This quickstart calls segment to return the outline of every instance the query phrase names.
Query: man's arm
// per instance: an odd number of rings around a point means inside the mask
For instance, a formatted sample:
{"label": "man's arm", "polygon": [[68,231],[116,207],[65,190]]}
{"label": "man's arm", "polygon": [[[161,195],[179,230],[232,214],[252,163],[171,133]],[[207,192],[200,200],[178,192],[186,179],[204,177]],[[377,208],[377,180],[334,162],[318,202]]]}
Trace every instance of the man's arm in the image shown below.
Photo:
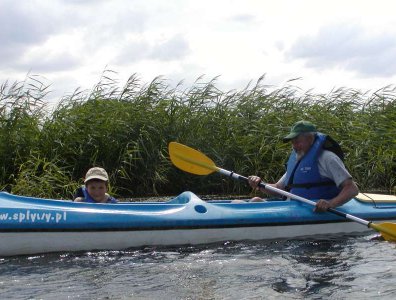
{"label": "man's arm", "polygon": [[[250,176],[248,177],[249,181],[249,185],[254,189],[258,190],[267,194],[272,195],[279,196],[279,193],[268,190],[258,186],[258,184],[262,181],[260,177],[256,176]],[[284,190],[284,186],[283,182],[285,177],[285,173],[277,183],[267,183],[265,184],[279,189],[280,189]]]}
{"label": "man's arm", "polygon": [[350,178],[349,178],[345,180],[344,180],[340,186],[341,187],[341,191],[340,192],[337,196],[330,200],[324,200],[322,199],[317,202],[314,211],[317,212],[323,212],[327,211],[328,208],[334,208],[342,205],[347,202],[352,198],[356,196],[359,192],[358,188],[354,181]]}

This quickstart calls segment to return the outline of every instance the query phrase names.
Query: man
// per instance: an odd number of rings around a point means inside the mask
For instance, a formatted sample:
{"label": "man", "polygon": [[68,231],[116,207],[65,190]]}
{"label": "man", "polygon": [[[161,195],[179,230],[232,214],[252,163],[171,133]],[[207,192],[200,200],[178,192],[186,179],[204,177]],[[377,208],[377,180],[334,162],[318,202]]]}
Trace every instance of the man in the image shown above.
{"label": "man", "polygon": [[[329,208],[333,208],[342,205],[358,194],[358,189],[350,174],[346,169],[344,163],[342,162],[343,154],[338,144],[328,136],[316,131],[315,125],[307,121],[299,121],[293,125],[290,132],[283,140],[285,142],[291,142],[293,150],[289,158],[287,165],[287,170],[277,183],[271,185],[277,188],[289,191],[294,194],[307,198],[314,199],[321,199],[316,203],[315,212],[324,212]],[[261,178],[256,176],[249,176],[249,183],[253,188],[257,188]],[[259,189],[271,194],[270,192],[261,188]]]}

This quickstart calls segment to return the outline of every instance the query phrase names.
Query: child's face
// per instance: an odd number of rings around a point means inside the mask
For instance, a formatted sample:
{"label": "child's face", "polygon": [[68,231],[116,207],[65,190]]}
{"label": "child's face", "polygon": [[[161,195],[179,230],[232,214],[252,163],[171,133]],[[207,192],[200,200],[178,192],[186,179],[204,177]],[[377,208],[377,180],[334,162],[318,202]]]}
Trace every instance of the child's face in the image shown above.
{"label": "child's face", "polygon": [[94,180],[96,181],[89,181],[86,186],[88,192],[93,199],[97,202],[101,202],[107,200],[106,197],[105,193],[107,192],[107,186],[106,182],[102,181],[98,181]]}

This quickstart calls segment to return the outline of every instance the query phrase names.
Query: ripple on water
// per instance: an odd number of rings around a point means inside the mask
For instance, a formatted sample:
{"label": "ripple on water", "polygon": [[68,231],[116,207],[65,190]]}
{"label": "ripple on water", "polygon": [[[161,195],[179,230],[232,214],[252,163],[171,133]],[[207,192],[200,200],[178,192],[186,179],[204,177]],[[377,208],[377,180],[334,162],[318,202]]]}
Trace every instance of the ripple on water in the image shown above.
{"label": "ripple on water", "polygon": [[396,272],[395,245],[367,236],[344,236],[346,237],[252,242],[231,242],[198,246],[170,247],[150,247],[125,251],[106,251],[75,253],[63,253],[40,255],[25,257],[4,258],[0,260],[0,293],[4,299],[31,299],[35,298],[50,299],[148,299],[277,299],[311,299],[330,298],[334,299],[379,297],[392,299],[395,292]]}

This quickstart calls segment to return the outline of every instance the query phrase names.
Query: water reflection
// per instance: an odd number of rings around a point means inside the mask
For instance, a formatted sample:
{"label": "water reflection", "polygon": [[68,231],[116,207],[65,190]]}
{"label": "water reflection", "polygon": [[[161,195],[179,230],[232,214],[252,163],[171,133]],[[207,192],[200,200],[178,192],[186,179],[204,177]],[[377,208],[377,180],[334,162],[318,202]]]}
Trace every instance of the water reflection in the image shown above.
{"label": "water reflection", "polygon": [[286,298],[297,299],[309,298],[313,299],[326,298],[363,298],[380,294],[382,300],[396,292],[394,285],[388,283],[396,281],[395,245],[378,240],[371,240],[369,236],[329,238],[254,242],[234,242],[197,246],[171,247],[149,247],[124,251],[107,251],[72,253],[62,253],[23,257],[5,258],[0,260],[0,292],[3,299],[27,299],[31,298],[54,299],[80,298],[85,299],[187,299],[272,299]]}
{"label": "water reflection", "polygon": [[276,282],[271,286],[278,292],[285,292],[298,291],[305,296],[316,294],[325,289],[331,289],[334,284],[334,280],[338,278],[339,274],[348,270],[348,265],[345,261],[345,257],[349,256],[348,243],[342,243],[332,240],[308,240],[290,244],[288,248],[283,255],[289,263],[287,272]]}

